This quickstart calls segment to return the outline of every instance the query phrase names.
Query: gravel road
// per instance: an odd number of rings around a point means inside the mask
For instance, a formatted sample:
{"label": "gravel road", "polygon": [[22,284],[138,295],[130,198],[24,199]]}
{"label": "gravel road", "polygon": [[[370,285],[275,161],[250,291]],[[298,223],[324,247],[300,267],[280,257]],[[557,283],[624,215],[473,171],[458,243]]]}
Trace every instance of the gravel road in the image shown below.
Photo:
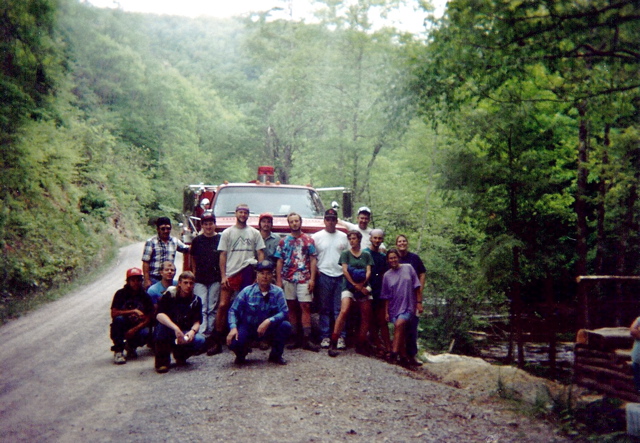
{"label": "gravel road", "polygon": [[166,374],[155,374],[152,354],[145,348],[138,359],[121,366],[114,365],[109,336],[109,309],[113,293],[123,285],[126,268],[140,265],[142,243],[121,248],[117,262],[93,283],[76,290],[66,296],[0,328],[0,442],[33,441],[215,441],[219,440],[281,442],[332,441],[547,442],[564,440],[549,424],[512,413],[500,401],[474,398],[468,392],[428,380],[425,369],[413,372],[347,351],[336,359],[329,358],[325,352],[284,351],[289,364],[283,367],[267,363],[267,351],[254,350],[248,357],[248,365],[238,368],[233,363],[233,355],[226,350],[222,355],[192,357],[187,367],[173,368]]}

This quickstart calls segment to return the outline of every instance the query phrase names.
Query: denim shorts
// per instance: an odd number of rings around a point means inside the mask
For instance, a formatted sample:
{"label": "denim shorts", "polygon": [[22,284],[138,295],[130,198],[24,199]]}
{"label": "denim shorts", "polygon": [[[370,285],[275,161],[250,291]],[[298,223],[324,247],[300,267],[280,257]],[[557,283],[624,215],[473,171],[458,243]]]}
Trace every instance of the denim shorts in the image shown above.
{"label": "denim shorts", "polygon": [[395,324],[397,320],[401,320],[400,319],[407,321],[405,322],[409,322],[412,319],[413,315],[411,312],[404,312],[392,318],[390,318],[390,322]]}

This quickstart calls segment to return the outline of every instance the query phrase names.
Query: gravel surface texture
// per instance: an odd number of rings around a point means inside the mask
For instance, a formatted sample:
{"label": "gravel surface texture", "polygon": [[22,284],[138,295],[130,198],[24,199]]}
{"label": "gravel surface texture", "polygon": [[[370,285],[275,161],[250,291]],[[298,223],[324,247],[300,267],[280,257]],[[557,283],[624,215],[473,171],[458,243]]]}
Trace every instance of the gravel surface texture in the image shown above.
{"label": "gravel surface texture", "polygon": [[288,366],[279,366],[267,362],[268,351],[254,350],[245,366],[237,367],[227,349],[221,356],[193,356],[186,367],[173,367],[168,374],[157,374],[153,367],[153,356],[147,348],[142,349],[138,358],[118,367],[114,364],[109,335],[109,309],[113,293],[123,285],[126,268],[140,265],[142,243],[122,248],[117,264],[93,283],[0,328],[0,442],[31,441],[243,441],[287,442],[328,441],[548,442],[565,440],[550,424],[511,412],[507,403],[432,380],[427,364],[415,372],[346,350],[338,358],[302,350],[285,351]]}

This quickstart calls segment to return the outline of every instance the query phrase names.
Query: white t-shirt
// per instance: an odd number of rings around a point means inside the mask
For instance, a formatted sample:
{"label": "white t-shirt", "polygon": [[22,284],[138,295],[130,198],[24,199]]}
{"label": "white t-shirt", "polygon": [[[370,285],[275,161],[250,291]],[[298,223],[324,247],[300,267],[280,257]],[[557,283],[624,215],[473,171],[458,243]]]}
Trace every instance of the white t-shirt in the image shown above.
{"label": "white t-shirt", "polygon": [[257,251],[265,248],[264,241],[258,230],[250,226],[240,229],[234,225],[224,230],[222,233],[218,247],[218,251],[227,251],[226,262],[226,276],[229,277],[236,274],[250,264],[249,260],[255,259]]}
{"label": "white t-shirt", "polygon": [[324,274],[331,277],[338,277],[343,275],[341,266],[339,262],[340,255],[342,251],[349,249],[349,245],[346,234],[337,230],[333,234],[325,230],[321,230],[312,235],[317,251],[317,266],[319,271]]}

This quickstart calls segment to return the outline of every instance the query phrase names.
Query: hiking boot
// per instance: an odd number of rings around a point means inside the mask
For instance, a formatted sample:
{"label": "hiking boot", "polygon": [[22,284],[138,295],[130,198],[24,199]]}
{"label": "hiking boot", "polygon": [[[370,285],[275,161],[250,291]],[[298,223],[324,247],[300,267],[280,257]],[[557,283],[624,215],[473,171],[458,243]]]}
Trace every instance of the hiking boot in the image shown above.
{"label": "hiking boot", "polygon": [[206,353],[209,357],[210,356],[216,355],[222,353],[222,346],[219,342],[215,342],[207,349]]}
{"label": "hiking boot", "polygon": [[403,368],[411,370],[415,368],[415,366],[412,366],[410,361],[411,359],[405,356],[401,356],[398,360],[398,365],[402,366]]}
{"label": "hiking boot", "polygon": [[343,337],[339,337],[337,341],[337,349],[342,350],[346,349],[347,346],[346,345],[345,339]]}
{"label": "hiking boot", "polygon": [[129,360],[138,358],[138,355],[136,349],[127,345],[126,344],[125,349],[126,359]]}
{"label": "hiking boot", "polygon": [[415,357],[407,357],[409,365],[414,367],[418,367],[423,365],[423,362],[419,360]]}
{"label": "hiking boot", "polygon": [[126,358],[122,352],[115,352],[114,357],[114,363],[118,365],[125,364],[127,360],[126,359]]}
{"label": "hiking boot", "polygon": [[335,342],[330,342],[329,350],[328,351],[328,355],[331,357],[335,357],[339,355],[339,353],[337,349],[337,346]]}
{"label": "hiking boot", "polygon": [[320,346],[312,342],[307,338],[306,338],[303,343],[302,349],[314,352],[319,352],[320,350]]}
{"label": "hiking boot", "polygon": [[330,340],[327,336],[326,338],[323,338],[320,345],[321,348],[325,349],[329,348],[330,344]]}
{"label": "hiking boot", "polygon": [[371,355],[371,354],[367,345],[365,344],[358,344],[355,349],[356,353],[367,357]]}
{"label": "hiking boot", "polygon": [[270,355],[268,359],[269,362],[274,363],[280,365],[286,365],[287,363],[287,361],[281,356],[272,356]]}
{"label": "hiking boot", "polygon": [[157,351],[155,357],[155,363],[154,365],[158,373],[164,373],[168,372],[170,363],[170,353],[166,350],[169,349],[170,351],[170,347],[166,346],[166,344],[157,343],[156,349]]}
{"label": "hiking boot", "polygon": [[238,351],[237,353],[236,351],[236,359],[235,357],[234,363],[237,365],[241,365],[245,363],[246,361],[246,357],[247,353],[245,352]]}

